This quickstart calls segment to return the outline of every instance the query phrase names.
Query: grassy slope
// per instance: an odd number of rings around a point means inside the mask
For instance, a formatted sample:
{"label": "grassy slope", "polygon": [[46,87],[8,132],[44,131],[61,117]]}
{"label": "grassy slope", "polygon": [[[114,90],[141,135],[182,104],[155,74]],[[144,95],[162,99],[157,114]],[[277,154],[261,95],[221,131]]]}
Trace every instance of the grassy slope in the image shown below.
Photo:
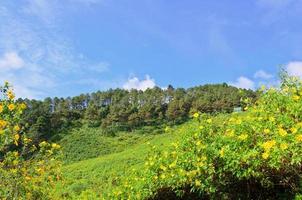
{"label": "grassy slope", "polygon": [[[106,191],[110,191],[115,184],[115,177],[125,176],[132,172],[131,168],[138,168],[142,167],[145,158],[150,150],[150,145],[146,143],[149,141],[151,145],[155,145],[164,148],[166,147],[178,137],[172,133],[167,133],[159,135],[154,135],[144,136],[136,134],[125,136],[125,133],[121,133],[115,138],[111,138],[100,136],[101,140],[105,141],[114,140],[111,144],[117,144],[114,146],[102,146],[103,143],[100,143],[101,147],[98,148],[104,149],[106,153],[100,153],[101,157],[81,161],[70,164],[63,165],[63,173],[65,177],[65,186],[58,186],[56,193],[62,195],[62,194],[66,197],[75,198],[79,198],[78,195],[85,191],[91,194],[101,194]],[[77,152],[83,154],[80,159],[89,154],[90,150],[81,153],[81,150],[89,147],[98,146],[89,144],[82,148],[76,142],[75,148],[80,148],[73,154],[71,154],[72,161]],[[74,136],[68,136],[71,138],[65,138],[62,142],[63,146],[73,142],[82,134],[74,133]],[[94,144],[96,138],[94,130],[90,130],[88,134],[86,129],[86,136],[81,140],[84,141],[87,135],[93,136],[93,140],[88,140]],[[104,155],[110,152],[116,152],[116,149],[121,152]],[[91,150],[92,151],[99,151],[99,149]]]}
{"label": "grassy slope", "polygon": [[92,128],[84,127],[79,129],[71,131],[71,133],[65,136],[60,142],[60,144],[62,147],[64,155],[64,163],[68,164],[92,158],[96,158],[105,155],[120,152],[134,145],[143,143],[152,139],[155,136],[152,132],[144,135],[134,132],[129,133],[125,132],[120,132],[115,135],[117,136],[108,136],[104,135],[101,129],[97,128]]}

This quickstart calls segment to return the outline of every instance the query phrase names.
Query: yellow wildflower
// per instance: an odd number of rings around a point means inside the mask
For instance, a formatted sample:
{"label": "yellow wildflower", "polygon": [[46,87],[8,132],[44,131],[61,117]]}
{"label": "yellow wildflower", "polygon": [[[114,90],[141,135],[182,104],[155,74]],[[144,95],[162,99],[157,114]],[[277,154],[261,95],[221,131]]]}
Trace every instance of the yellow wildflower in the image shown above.
{"label": "yellow wildflower", "polygon": [[15,134],[14,137],[14,142],[16,146],[18,146],[18,142],[20,138],[20,135],[19,134]]}
{"label": "yellow wildflower", "polygon": [[19,125],[15,125],[14,127],[14,131],[17,132],[19,132],[21,128],[20,127]]}
{"label": "yellow wildflower", "polygon": [[281,151],[282,150],[286,150],[288,148],[288,144],[287,143],[284,143],[280,144]]}
{"label": "yellow wildflower", "polygon": [[26,104],[25,103],[21,103],[20,106],[21,109],[23,110],[27,108]]}
{"label": "yellow wildflower", "polygon": [[295,95],[292,97],[294,101],[298,101],[300,98],[300,96],[296,95]]}
{"label": "yellow wildflower", "polygon": [[8,122],[4,120],[0,120],[0,129],[3,129],[7,126]]}
{"label": "yellow wildflower", "polygon": [[282,128],[279,128],[279,134],[283,137],[287,135],[287,131]]}
{"label": "yellow wildflower", "polygon": [[226,135],[230,137],[234,136],[235,132],[235,131],[231,129],[227,129],[226,131]]}
{"label": "yellow wildflower", "polygon": [[225,154],[224,149],[223,147],[219,152],[221,158],[225,157],[224,156],[224,152]]}
{"label": "yellow wildflower", "polygon": [[160,178],[163,179],[167,178],[166,177],[164,174],[161,174]]}
{"label": "yellow wildflower", "polygon": [[201,186],[201,182],[199,180],[195,180],[195,186],[197,187]]}
{"label": "yellow wildflower", "polygon": [[291,131],[294,135],[295,134],[298,132],[298,129],[294,127],[292,129],[291,127]]}
{"label": "yellow wildflower", "polygon": [[302,134],[300,134],[296,136],[296,141],[301,142],[302,140]]}
{"label": "yellow wildflower", "polygon": [[262,144],[262,147],[267,151],[268,151],[273,147],[275,146],[276,142],[275,140],[272,140],[268,141]]}
{"label": "yellow wildflower", "polygon": [[247,139],[248,138],[248,134],[245,133],[240,135],[239,134],[238,139],[239,139],[243,141]]}
{"label": "yellow wildflower", "polygon": [[212,119],[207,119],[206,123],[207,122],[208,123],[212,123]]}
{"label": "yellow wildflower", "polygon": [[161,170],[166,171],[167,167],[166,167],[162,165],[161,164],[160,169],[163,169]]}
{"label": "yellow wildflower", "polygon": [[11,100],[15,98],[15,95],[14,94],[10,89],[7,93],[7,97]]}
{"label": "yellow wildflower", "polygon": [[269,154],[268,152],[267,152],[265,152],[262,154],[262,158],[266,160],[267,158],[268,160]]}
{"label": "yellow wildflower", "polygon": [[55,143],[53,143],[52,146],[52,148],[56,149],[60,149],[60,145],[59,145]]}
{"label": "yellow wildflower", "polygon": [[267,134],[271,133],[270,132],[270,129],[264,129],[264,133]]}
{"label": "yellow wildflower", "polygon": [[275,122],[275,118],[274,117],[270,117],[269,120],[271,122]]}
{"label": "yellow wildflower", "polygon": [[199,116],[199,112],[198,114],[197,112],[193,114],[194,119],[195,118],[198,118]]}
{"label": "yellow wildflower", "polygon": [[9,104],[8,107],[9,110],[11,111],[15,109],[15,105],[13,104]]}

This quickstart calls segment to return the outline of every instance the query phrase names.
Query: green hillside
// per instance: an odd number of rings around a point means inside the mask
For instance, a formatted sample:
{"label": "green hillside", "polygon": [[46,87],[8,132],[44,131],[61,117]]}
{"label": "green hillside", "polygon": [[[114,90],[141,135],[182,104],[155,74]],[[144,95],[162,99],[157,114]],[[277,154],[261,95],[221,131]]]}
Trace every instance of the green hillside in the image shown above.
{"label": "green hillside", "polygon": [[[148,130],[142,130],[142,129],[131,132],[118,132],[113,136],[104,134],[101,128],[95,128],[83,127],[81,128],[75,129],[64,135],[62,139],[59,143],[62,147],[63,152],[64,156],[64,162],[65,164],[88,159],[92,158],[96,158],[105,155],[120,152],[133,146],[139,144],[146,142],[154,138],[157,133],[161,133],[165,132],[159,127],[154,127]],[[145,134],[140,133],[144,131]],[[156,128],[156,132],[154,131]]]}
{"label": "green hillside", "polygon": [[[95,128],[84,128],[76,131],[62,139],[63,150],[65,153],[65,159],[66,163],[63,167],[64,181],[64,185],[58,185],[55,192],[58,198],[77,199],[81,195],[84,199],[90,196],[93,199],[103,194],[111,191],[121,177],[128,176],[133,173],[132,169],[142,168],[145,158],[152,149],[153,145],[161,149],[165,148],[180,136],[175,134],[171,130],[159,135],[154,135],[150,134],[146,135],[142,135],[138,133],[130,133],[120,132],[114,137],[106,136],[102,135],[100,130]],[[75,144],[71,148],[67,150],[70,144]],[[98,158],[85,159],[93,156]],[[77,159],[83,161],[75,162]],[[67,163],[74,162],[71,164]]]}

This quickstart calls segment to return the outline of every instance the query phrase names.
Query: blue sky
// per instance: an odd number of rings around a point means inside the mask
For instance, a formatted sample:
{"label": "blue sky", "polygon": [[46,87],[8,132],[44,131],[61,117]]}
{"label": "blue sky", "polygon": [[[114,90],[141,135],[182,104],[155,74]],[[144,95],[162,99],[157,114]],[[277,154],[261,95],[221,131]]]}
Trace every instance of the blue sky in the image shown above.
{"label": "blue sky", "polygon": [[280,66],[285,67],[293,75],[302,76],[302,0],[257,0],[235,1],[222,0],[218,1],[206,0],[118,0],[0,0],[0,81],[8,80],[12,83],[18,96],[40,99],[49,96],[70,96],[93,91],[119,87],[127,89],[133,88],[144,89],[155,86],[166,87],[169,83],[176,87],[188,87],[208,83],[220,83],[225,82],[239,87],[256,89],[260,84],[275,84],[277,80],[277,74]]}

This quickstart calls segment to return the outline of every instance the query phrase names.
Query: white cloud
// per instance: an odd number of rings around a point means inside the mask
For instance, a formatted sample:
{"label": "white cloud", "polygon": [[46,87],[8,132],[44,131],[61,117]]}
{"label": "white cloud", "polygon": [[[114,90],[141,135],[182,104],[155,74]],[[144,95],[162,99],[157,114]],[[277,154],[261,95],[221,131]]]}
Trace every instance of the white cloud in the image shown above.
{"label": "white cloud", "polygon": [[1,57],[0,58],[0,70],[3,70],[18,69],[22,68],[24,66],[24,62],[22,58],[15,52],[7,52]]}
{"label": "white cloud", "polygon": [[274,76],[273,75],[268,73],[263,70],[261,70],[257,71],[254,75],[254,78],[265,79],[270,79]]}
{"label": "white cloud", "polygon": [[302,61],[292,61],[294,62],[289,62],[286,66],[286,70],[289,74],[289,75],[293,76],[297,76],[302,77]]}
{"label": "white cloud", "polygon": [[[46,96],[51,96],[58,95],[58,88],[62,85],[64,81],[75,81],[86,78],[93,73],[94,76],[98,76],[102,72],[107,71],[110,65],[108,62],[96,61],[92,61],[83,55],[75,49],[73,41],[61,35],[61,27],[60,20],[63,19],[64,7],[71,4],[75,7],[83,9],[83,4],[85,0],[71,0],[62,2],[58,0],[49,1],[47,0],[26,0],[24,4],[15,4],[20,6],[0,1],[0,84],[7,80],[13,84],[17,97],[38,98],[40,99]],[[90,0],[86,2],[90,4],[98,2],[97,0]]]}
{"label": "white cloud", "polygon": [[255,84],[254,81],[253,81],[246,77],[242,76],[240,77],[235,81],[237,82],[232,82],[229,84],[238,88],[249,89],[253,89],[255,88]]}
{"label": "white cloud", "polygon": [[27,0],[25,5],[22,10],[26,14],[34,16],[38,19],[42,20],[46,25],[52,25],[56,20],[57,15],[58,13],[57,0],[50,0],[52,1],[46,0]]}
{"label": "white cloud", "polygon": [[130,78],[128,80],[125,84],[124,82],[123,88],[127,90],[135,89],[144,91],[149,88],[154,88],[156,86],[155,81],[154,79],[150,78],[149,74],[148,76],[147,74],[144,80],[138,80],[140,79],[136,77]]}

